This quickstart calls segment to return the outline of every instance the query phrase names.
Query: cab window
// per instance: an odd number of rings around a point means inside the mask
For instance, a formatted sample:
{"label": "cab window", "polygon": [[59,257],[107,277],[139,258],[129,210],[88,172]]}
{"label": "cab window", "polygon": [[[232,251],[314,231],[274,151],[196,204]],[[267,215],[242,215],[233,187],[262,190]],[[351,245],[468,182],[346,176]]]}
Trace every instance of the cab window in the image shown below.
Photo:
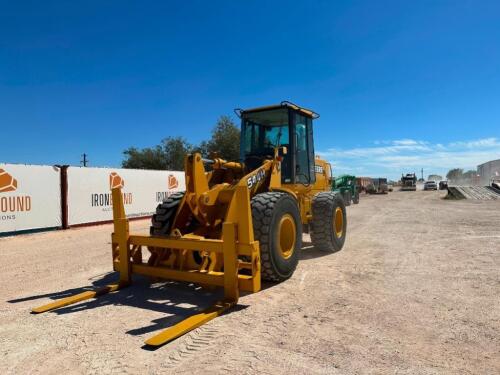
{"label": "cab window", "polygon": [[314,157],[314,152],[311,148],[312,142],[312,122],[310,118],[303,116],[299,114],[295,114],[295,142],[296,146],[295,167],[295,175],[297,183],[308,184],[315,182]]}

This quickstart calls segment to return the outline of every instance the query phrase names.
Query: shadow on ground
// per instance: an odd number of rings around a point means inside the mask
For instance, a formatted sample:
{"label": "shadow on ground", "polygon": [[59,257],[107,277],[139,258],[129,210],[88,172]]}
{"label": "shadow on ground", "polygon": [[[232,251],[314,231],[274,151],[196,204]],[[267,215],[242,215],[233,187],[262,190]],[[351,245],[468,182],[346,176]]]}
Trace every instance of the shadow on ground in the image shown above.
{"label": "shadow on ground", "polygon": [[[94,309],[110,305],[121,306],[128,306],[158,312],[166,316],[151,321],[149,325],[127,331],[126,333],[135,336],[152,333],[157,333],[211,306],[218,301],[223,300],[223,289],[205,289],[193,284],[171,281],[152,283],[145,277],[134,275],[132,285],[111,293],[92,299],[57,309],[47,313],[62,315],[81,312],[90,309]],[[117,282],[119,278],[117,271],[93,277],[90,287],[74,288],[58,292],[31,296],[7,301],[12,304],[46,298],[56,300],[101,287]],[[249,307],[245,305],[239,304],[225,313],[226,315]],[[149,346],[144,346],[143,349],[152,350]]]}
{"label": "shadow on ground", "polygon": [[83,292],[87,291],[92,290],[99,287],[103,287],[109,284],[116,283],[119,278],[118,273],[114,272],[111,272],[99,275],[98,275],[90,279],[92,285],[84,287],[76,288],[69,289],[52,293],[42,294],[25,297],[9,300],[6,302],[11,303],[17,303],[44,298],[50,298],[54,300],[67,297]]}
{"label": "shadow on ground", "polygon": [[[138,275],[134,275],[132,285],[114,292],[85,301],[51,311],[51,313],[61,315],[80,312],[110,305],[133,307],[161,313],[166,316],[151,321],[149,325],[139,328],[125,332],[131,335],[144,335],[167,328],[209,307],[218,301],[223,300],[223,292],[222,288],[207,289],[188,283],[169,281],[165,282],[151,283],[149,279]],[[55,301],[67,297],[111,284],[116,283],[119,278],[118,272],[111,272],[95,276],[90,279],[91,285],[85,287],[69,289],[52,293],[35,295],[6,301],[10,303],[20,303],[40,299],[49,298]],[[301,260],[313,259],[329,254],[315,249],[310,242],[304,242],[299,256]],[[248,306],[239,304],[225,313],[232,313],[247,308]],[[262,289],[267,289],[277,284],[268,282],[262,284]]]}
{"label": "shadow on ground", "polygon": [[310,241],[303,241],[302,244],[301,250],[299,253],[299,261],[304,260],[314,259],[333,254],[330,252],[321,251],[315,248]]}

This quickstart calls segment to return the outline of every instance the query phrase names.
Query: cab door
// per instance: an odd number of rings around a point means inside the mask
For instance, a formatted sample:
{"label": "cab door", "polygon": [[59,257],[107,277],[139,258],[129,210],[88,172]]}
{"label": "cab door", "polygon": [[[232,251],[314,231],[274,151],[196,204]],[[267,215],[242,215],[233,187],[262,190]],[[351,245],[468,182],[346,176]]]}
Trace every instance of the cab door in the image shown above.
{"label": "cab door", "polygon": [[294,161],[294,167],[293,171],[295,176],[295,183],[298,183],[307,185],[314,184],[315,180],[314,149],[313,138],[312,119],[294,111],[293,128],[293,139],[295,148]]}

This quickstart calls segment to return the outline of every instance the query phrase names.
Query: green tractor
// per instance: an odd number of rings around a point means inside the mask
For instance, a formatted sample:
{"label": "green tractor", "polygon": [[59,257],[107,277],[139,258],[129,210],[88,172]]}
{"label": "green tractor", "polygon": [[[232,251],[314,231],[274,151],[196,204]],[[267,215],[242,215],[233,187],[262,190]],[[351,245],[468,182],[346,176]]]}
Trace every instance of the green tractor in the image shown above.
{"label": "green tractor", "polygon": [[356,177],[351,175],[342,175],[332,180],[332,190],[343,198],[346,206],[350,205],[351,201],[355,204],[359,204],[359,192],[356,185]]}

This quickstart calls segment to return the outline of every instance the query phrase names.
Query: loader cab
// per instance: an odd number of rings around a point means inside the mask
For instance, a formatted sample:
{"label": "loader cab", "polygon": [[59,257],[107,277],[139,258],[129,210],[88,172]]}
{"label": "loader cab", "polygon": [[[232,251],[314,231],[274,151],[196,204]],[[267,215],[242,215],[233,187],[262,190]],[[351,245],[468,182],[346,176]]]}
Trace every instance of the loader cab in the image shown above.
{"label": "loader cab", "polygon": [[313,132],[312,121],[320,116],[311,110],[304,109],[290,102],[283,102],[278,105],[245,110],[238,110],[238,114],[241,118],[241,135],[240,158],[248,170],[253,170],[262,165],[263,160],[274,158],[274,147],[286,147],[288,153],[282,154],[281,173],[283,184],[293,184],[298,183],[307,185],[315,183],[315,166]]}

